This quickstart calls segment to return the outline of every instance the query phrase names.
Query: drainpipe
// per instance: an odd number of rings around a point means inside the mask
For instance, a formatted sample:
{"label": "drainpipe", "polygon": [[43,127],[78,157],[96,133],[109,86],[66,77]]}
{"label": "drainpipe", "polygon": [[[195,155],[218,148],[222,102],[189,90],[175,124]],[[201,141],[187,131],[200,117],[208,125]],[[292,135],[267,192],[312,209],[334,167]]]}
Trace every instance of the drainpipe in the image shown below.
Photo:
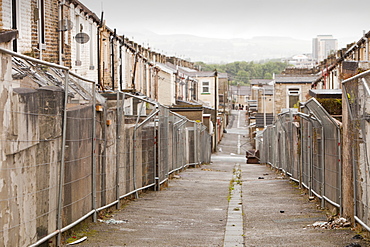
{"label": "drainpipe", "polygon": [[[62,36],[63,30],[60,29],[60,25],[58,28],[58,42],[59,47],[58,54],[59,63],[61,66],[63,62],[62,59],[62,54],[63,38],[63,34]],[[59,25],[63,20],[63,8],[64,2],[59,2],[58,15]]]}
{"label": "drainpipe", "polygon": [[[16,30],[17,28],[17,2],[16,0],[12,0],[12,29]],[[17,39],[16,37],[13,41],[13,51],[16,52],[17,52]]]}
{"label": "drainpipe", "polygon": [[368,38],[365,38],[366,44],[366,53],[365,58],[367,62],[369,59],[369,47]]}
{"label": "drainpipe", "polygon": [[100,30],[102,27],[103,20],[104,14],[104,12],[101,13],[101,18],[100,22],[98,26],[97,35],[97,53],[98,75],[98,84],[101,89],[104,90],[103,85],[102,87],[101,74],[101,55],[100,53],[101,49],[100,34]]}
{"label": "drainpipe", "polygon": [[114,29],[114,33],[112,37],[111,35],[111,61],[112,65],[111,63],[112,77],[112,88],[114,92],[115,89],[115,60],[114,51],[115,53],[114,45],[114,41],[116,37],[116,29]]}
{"label": "drainpipe", "polygon": [[135,57],[133,71],[132,79],[131,88],[134,90],[132,91],[136,91],[135,84],[136,71],[138,59],[138,54],[139,54],[136,50]]}
{"label": "drainpipe", "polygon": [[41,3],[42,3],[41,0],[38,0],[38,18],[37,22],[38,32],[38,37],[39,59],[42,60],[42,36],[42,26],[41,9],[42,8]]}
{"label": "drainpipe", "polygon": [[366,37],[366,33],[364,29],[363,34],[363,38],[365,42],[365,60],[368,61],[369,59],[369,49],[368,38]]}
{"label": "drainpipe", "polygon": [[124,90],[123,89],[123,74],[122,76],[123,70],[123,62],[122,49],[124,42],[124,38],[126,37],[122,36],[122,41],[120,41],[119,53],[120,55],[120,79],[119,77],[120,85],[120,91]]}

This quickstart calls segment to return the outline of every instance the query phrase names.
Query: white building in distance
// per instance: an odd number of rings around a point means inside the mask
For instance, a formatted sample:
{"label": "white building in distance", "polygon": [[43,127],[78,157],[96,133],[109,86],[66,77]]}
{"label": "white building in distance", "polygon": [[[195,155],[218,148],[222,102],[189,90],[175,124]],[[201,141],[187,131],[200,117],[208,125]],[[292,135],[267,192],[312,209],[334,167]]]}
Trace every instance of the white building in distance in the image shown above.
{"label": "white building in distance", "polygon": [[313,38],[312,47],[312,53],[313,59],[314,59],[318,62],[323,61],[326,57],[327,59],[328,55],[334,51],[337,51],[338,47],[338,43],[337,39],[334,39],[332,35],[319,35],[315,38]]}
{"label": "white building in distance", "polygon": [[296,55],[289,59],[288,63],[292,65],[297,68],[312,68],[315,66],[316,62],[317,61],[313,59],[311,54],[298,54],[300,55]]}

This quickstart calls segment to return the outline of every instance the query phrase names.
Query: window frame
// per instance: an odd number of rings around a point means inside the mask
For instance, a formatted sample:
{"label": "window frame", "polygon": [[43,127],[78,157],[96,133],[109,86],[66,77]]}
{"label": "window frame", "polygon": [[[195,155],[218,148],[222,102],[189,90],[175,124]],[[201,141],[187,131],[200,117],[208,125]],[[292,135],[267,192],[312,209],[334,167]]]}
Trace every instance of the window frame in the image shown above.
{"label": "window frame", "polygon": [[[210,94],[210,81],[202,81],[202,94]],[[204,85],[207,84],[209,85]]]}

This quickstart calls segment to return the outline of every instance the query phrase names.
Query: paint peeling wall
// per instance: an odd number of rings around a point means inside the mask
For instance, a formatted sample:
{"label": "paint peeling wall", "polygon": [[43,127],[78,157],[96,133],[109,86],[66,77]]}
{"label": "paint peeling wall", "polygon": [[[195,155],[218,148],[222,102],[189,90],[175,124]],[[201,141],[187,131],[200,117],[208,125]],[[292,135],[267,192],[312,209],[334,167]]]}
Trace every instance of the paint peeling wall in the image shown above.
{"label": "paint peeling wall", "polygon": [[56,229],[56,218],[58,178],[58,163],[60,159],[61,139],[62,105],[64,93],[59,88],[47,87],[37,89],[19,88],[13,89],[9,86],[11,82],[11,65],[9,56],[1,55],[1,80],[0,99],[4,107],[1,112],[0,119],[2,126],[0,130],[1,135],[0,176],[1,215],[0,246],[25,246],[48,233]]}

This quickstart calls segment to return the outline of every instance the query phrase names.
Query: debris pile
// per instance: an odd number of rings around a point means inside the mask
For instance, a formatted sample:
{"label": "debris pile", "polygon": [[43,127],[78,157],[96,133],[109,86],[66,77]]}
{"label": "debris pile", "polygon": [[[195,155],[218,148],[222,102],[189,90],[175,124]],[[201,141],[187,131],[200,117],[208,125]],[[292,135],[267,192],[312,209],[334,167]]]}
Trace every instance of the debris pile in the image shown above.
{"label": "debris pile", "polygon": [[307,225],[310,227],[311,226],[315,228],[330,229],[336,229],[346,227],[350,227],[351,225],[351,224],[346,218],[340,217],[338,218],[332,218],[327,221],[318,221],[311,225]]}
{"label": "debris pile", "polygon": [[98,219],[99,222],[102,222],[108,224],[117,224],[128,223],[128,220],[117,220],[113,219],[105,220]]}

